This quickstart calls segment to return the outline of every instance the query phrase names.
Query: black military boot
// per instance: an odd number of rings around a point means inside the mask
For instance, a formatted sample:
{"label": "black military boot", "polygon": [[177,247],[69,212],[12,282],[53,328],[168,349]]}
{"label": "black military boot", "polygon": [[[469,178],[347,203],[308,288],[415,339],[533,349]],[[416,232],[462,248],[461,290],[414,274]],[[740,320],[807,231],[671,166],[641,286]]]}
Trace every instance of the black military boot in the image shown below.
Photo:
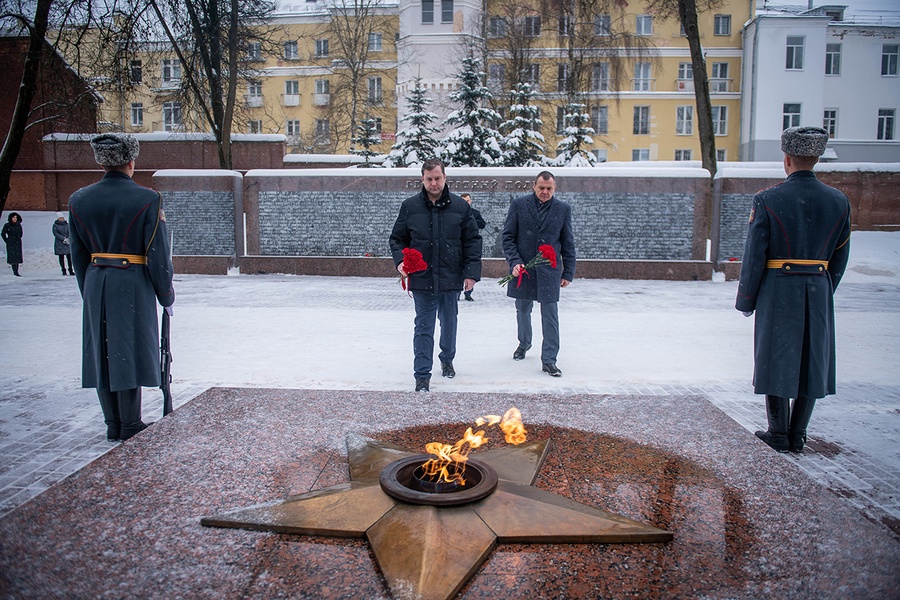
{"label": "black military boot", "polygon": [[141,387],[117,392],[119,413],[121,421],[120,439],[123,441],[127,440],[148,427],[141,419]]}
{"label": "black military boot", "polygon": [[120,437],[121,423],[119,415],[117,395],[115,393],[105,390],[97,389],[97,392],[107,428],[107,440],[111,442],[119,441]]}
{"label": "black military boot", "polygon": [[807,428],[816,402],[816,398],[799,397],[795,399],[790,416],[790,420],[788,432],[789,448],[791,452],[798,453],[802,453],[804,447],[807,439]]}
{"label": "black military boot", "polygon": [[779,453],[785,453],[789,451],[788,433],[790,405],[789,399],[776,396],[766,395],[766,406],[768,427],[768,431],[756,431],[755,435],[762,440]]}
{"label": "black military boot", "polygon": [[14,276],[16,276],[21,277],[21,276],[18,270],[19,265],[17,264],[12,264],[11,266]]}

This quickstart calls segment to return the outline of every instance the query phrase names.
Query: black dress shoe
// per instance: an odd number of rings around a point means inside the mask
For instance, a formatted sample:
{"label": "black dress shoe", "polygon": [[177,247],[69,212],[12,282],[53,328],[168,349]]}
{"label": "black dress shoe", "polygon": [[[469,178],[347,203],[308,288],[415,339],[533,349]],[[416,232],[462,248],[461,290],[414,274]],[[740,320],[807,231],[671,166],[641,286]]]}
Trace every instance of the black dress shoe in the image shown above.
{"label": "black dress shoe", "polygon": [[524,347],[520,345],[516,349],[513,354],[513,360],[524,360],[526,353],[530,348],[531,346]]}
{"label": "black dress shoe", "polygon": [[555,364],[547,363],[542,365],[542,371],[545,372],[554,377],[560,377],[562,374],[562,372]]}
{"label": "black dress shoe", "polygon": [[474,301],[474,299],[472,297],[471,293],[465,293],[464,296],[464,300],[467,301]]}
{"label": "black dress shoe", "polygon": [[416,381],[415,392],[429,392],[429,384],[430,380],[426,378],[417,378]]}
{"label": "black dress shoe", "polygon": [[446,362],[442,362],[442,376],[449,378],[454,378],[456,374],[451,360]]}

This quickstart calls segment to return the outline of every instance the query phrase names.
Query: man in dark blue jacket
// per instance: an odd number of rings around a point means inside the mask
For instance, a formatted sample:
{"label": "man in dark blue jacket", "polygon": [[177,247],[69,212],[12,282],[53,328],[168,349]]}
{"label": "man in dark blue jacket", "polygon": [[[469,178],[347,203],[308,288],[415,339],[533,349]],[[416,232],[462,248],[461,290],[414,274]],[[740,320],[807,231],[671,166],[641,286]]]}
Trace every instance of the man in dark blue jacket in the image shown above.
{"label": "man in dark blue jacket", "polygon": [[[460,197],[449,192],[443,163],[436,159],[428,159],[422,164],[422,191],[403,202],[389,240],[393,258],[398,270],[407,283],[414,300],[416,314],[413,342],[415,391],[429,391],[434,347],[434,333],[436,318],[440,320],[441,326],[439,358],[442,366],[442,377],[453,378],[456,374],[452,361],[455,357],[459,292],[473,289],[481,274],[482,240],[470,206]],[[427,268],[418,272],[406,273],[403,261],[406,247],[420,251]]]}
{"label": "man in dark blue jacket", "polygon": [[755,393],[766,395],[768,431],[757,431],[756,435],[778,452],[802,452],[806,439],[807,427],[817,398],[835,393],[835,341],[833,296],[848,263],[851,226],[849,200],[845,194],[818,181],[812,170],[825,149],[828,138],[826,130],[815,127],[795,127],[784,130],[781,141],[787,179],[782,183],[759,193],[754,197],[747,240],[743,256],[736,308],[748,316],[756,311],[754,343],[755,367],[753,380]]}
{"label": "man in dark blue jacket", "polygon": [[[542,334],[541,369],[555,378],[563,375],[556,363],[560,345],[559,336],[558,304],[561,288],[566,287],[575,279],[576,255],[570,206],[554,197],[556,187],[554,175],[544,170],[535,179],[533,193],[514,199],[511,204],[502,234],[503,251],[513,276],[520,279],[511,281],[507,287],[507,295],[516,299],[518,347],[513,354],[513,360],[522,360],[531,347],[532,337],[531,313],[534,301],[541,303]],[[552,245],[557,258],[556,265],[544,264],[528,270],[526,275],[519,278],[527,263],[537,255],[541,245]]]}
{"label": "man in dark blue jacket", "polygon": [[91,139],[96,161],[107,171],[99,182],[76,191],[69,199],[71,253],[76,277],[83,299],[83,388],[96,388],[107,427],[107,437],[110,441],[125,440],[146,428],[141,417],[141,386],[158,387],[160,383],[159,340],[156,303],[168,308],[174,304],[173,272],[166,224],[159,193],[136,184],[132,179],[140,146],[135,138],[125,134],[102,134]]}

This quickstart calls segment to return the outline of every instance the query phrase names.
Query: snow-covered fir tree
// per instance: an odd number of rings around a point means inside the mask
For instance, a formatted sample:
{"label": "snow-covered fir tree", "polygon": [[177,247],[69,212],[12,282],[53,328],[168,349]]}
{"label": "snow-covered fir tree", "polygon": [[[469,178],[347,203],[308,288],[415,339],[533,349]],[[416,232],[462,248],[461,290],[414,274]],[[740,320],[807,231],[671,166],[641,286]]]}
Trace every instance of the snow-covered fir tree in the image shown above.
{"label": "snow-covered fir tree", "polygon": [[595,133],[590,124],[590,116],[584,112],[585,104],[571,103],[566,105],[564,119],[566,137],[557,144],[558,155],[552,162],[553,166],[589,167],[595,164],[597,158],[588,150],[594,144],[591,135]]}
{"label": "snow-covered fir tree", "polygon": [[457,76],[459,83],[458,88],[448,95],[450,100],[460,105],[460,109],[451,113],[444,122],[444,126],[452,130],[444,140],[440,156],[447,166],[493,166],[502,164],[501,135],[495,128],[501,120],[501,116],[487,105],[493,95],[483,83],[484,74],[480,69],[480,59],[469,57],[462,60],[462,70]]}
{"label": "snow-covered fir tree", "polygon": [[381,136],[376,127],[376,120],[368,116],[357,125],[357,136],[351,139],[356,148],[352,149],[350,153],[364,157],[364,162],[363,167],[370,167],[374,166],[371,161],[372,158],[381,154],[370,149],[374,146],[381,143]]}
{"label": "snow-covered fir tree", "polygon": [[425,160],[436,156],[438,144],[436,139],[439,129],[431,125],[439,119],[437,115],[427,110],[428,106],[432,103],[432,99],[426,96],[426,90],[422,87],[420,78],[415,78],[415,86],[407,100],[409,113],[400,121],[409,125],[396,133],[396,140],[384,165],[391,167],[404,167],[420,165]]}
{"label": "snow-covered fir tree", "polygon": [[510,93],[509,119],[501,125],[500,130],[503,135],[501,142],[501,147],[503,151],[503,165],[512,167],[527,166],[544,166],[549,159],[544,155],[546,140],[540,132],[542,122],[538,115],[540,110],[529,102],[534,94],[530,83],[519,83]]}

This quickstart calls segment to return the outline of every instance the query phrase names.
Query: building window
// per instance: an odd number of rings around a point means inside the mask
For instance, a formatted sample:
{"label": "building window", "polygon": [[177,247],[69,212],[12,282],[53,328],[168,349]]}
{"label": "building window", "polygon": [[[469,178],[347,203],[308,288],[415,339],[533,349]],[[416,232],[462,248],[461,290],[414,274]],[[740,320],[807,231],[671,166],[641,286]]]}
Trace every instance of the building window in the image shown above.
{"label": "building window", "polygon": [[681,135],[693,135],[693,106],[676,106],[676,134]]}
{"label": "building window", "polygon": [[261,107],[263,103],[262,92],[262,83],[259,81],[249,81],[248,85],[246,101],[249,107]]}
{"label": "building window", "polygon": [[434,21],[434,0],[422,0],[422,24],[432,24]]}
{"label": "building window", "polygon": [[600,15],[596,15],[594,19],[594,36],[609,36],[611,33],[611,19],[609,14],[602,14]]}
{"label": "building window", "polygon": [[632,149],[632,161],[650,161],[649,154],[649,149]]}
{"label": "building window", "polygon": [[558,64],[557,89],[558,92],[566,92],[568,88],[568,66],[566,63]]}
{"label": "building window", "polygon": [[878,112],[877,137],[878,140],[894,140],[894,134],[895,109],[879,109]]}
{"label": "building window", "polygon": [[728,63],[720,62],[714,62],[712,65],[712,76],[710,80],[710,92],[729,92]]}
{"label": "building window", "polygon": [[453,23],[454,5],[453,0],[441,0],[442,23]]}
{"label": "building window", "polygon": [[381,117],[376,117],[372,119],[374,122],[374,129],[376,133],[381,134],[382,132],[383,125],[383,121]]}
{"label": "building window", "polygon": [[371,104],[381,104],[383,100],[382,83],[382,79],[380,76],[368,77],[368,102]]}
{"label": "building window", "polygon": [[143,126],[143,103],[131,103],[131,125],[134,127],[139,127]]}
{"label": "building window", "polygon": [[823,115],[823,127],[828,133],[830,139],[836,137],[837,117],[837,109],[825,109]]}
{"label": "building window", "polygon": [[717,149],[716,152],[716,158],[717,162],[724,162],[727,160],[726,155],[727,157],[727,153],[725,149]]}
{"label": "building window", "polygon": [[320,145],[330,143],[330,123],[328,119],[316,119],[315,124],[315,144]]}
{"label": "building window", "polygon": [[248,61],[258,61],[262,59],[261,42],[250,42],[247,46],[247,52],[246,57]]}
{"label": "building window", "polygon": [[285,131],[287,136],[300,136],[300,120],[286,120],[286,126]]}
{"label": "building window", "polygon": [[130,64],[130,82],[133,84],[142,84],[142,60],[132,60]]}
{"label": "building window", "polygon": [[564,134],[566,128],[569,124],[569,119],[567,119],[567,114],[564,106],[557,107],[556,132],[558,134]]}
{"label": "building window", "polygon": [[799,70],[803,68],[803,60],[804,36],[787,36],[786,49],[786,57],[785,68],[789,70]]}
{"label": "building window", "polygon": [[898,56],[900,56],[900,45],[894,44],[885,44],[883,47],[881,72],[882,76],[898,76]]}
{"label": "building window", "polygon": [[369,33],[368,40],[368,51],[373,52],[377,52],[382,51],[382,43],[383,37],[381,33],[371,32],[373,33]]}
{"label": "building window", "polygon": [[316,79],[315,82],[315,94],[330,94],[330,81],[326,79]]}
{"label": "building window", "polygon": [[561,37],[567,37],[571,34],[572,28],[572,17],[567,14],[563,14],[558,17],[558,35]]}
{"label": "building window", "polygon": [[836,44],[826,44],[825,65],[825,74],[835,76],[840,75],[841,67],[841,56],[842,44],[838,43]]}
{"label": "building window", "polygon": [[785,103],[783,106],[783,124],[782,129],[784,130],[792,127],[796,127],[800,125],[801,109],[801,103]]}
{"label": "building window", "polygon": [[591,82],[591,91],[597,92],[609,90],[609,63],[606,62],[594,64],[593,66]]}
{"label": "building window", "polygon": [[635,65],[635,77],[633,83],[633,91],[647,91],[651,90],[651,64],[648,62],[637,62]]}
{"label": "building window", "polygon": [[181,77],[181,65],[178,60],[170,59],[165,59],[161,61],[161,70],[163,87],[170,87],[179,85]]}
{"label": "building window", "polygon": [[298,45],[297,41],[290,41],[284,43],[284,60],[298,60]]}
{"label": "building window", "polygon": [[711,108],[713,125],[713,131],[714,135],[721,136],[727,135],[727,106],[712,106]]}
{"label": "building window", "polygon": [[488,33],[489,37],[503,37],[507,36],[508,30],[506,18],[498,17],[490,17],[488,23]]}
{"label": "building window", "polygon": [[541,34],[541,16],[527,16],[524,20],[524,35],[531,37],[539,37]]}
{"label": "building window", "polygon": [[176,102],[165,102],[163,105],[163,123],[165,131],[180,131],[182,127],[182,114],[181,105]]}
{"label": "building window", "polygon": [[692,149],[675,149],[674,161],[688,161],[692,160]]}
{"label": "building window", "polygon": [[636,15],[636,29],[635,31],[636,35],[644,36],[648,36],[652,35],[652,15]]}
{"label": "building window", "polygon": [[603,163],[607,162],[608,158],[608,152],[606,148],[601,149],[595,149],[591,151],[594,155],[598,163]]}
{"label": "building window", "polygon": [[596,134],[608,134],[608,107],[604,105],[595,105],[591,107],[591,124]]}
{"label": "building window", "polygon": [[499,88],[503,86],[506,76],[504,64],[491,63],[488,67],[488,84],[490,87]]}
{"label": "building window", "polygon": [[329,56],[329,39],[319,39],[315,41],[316,55],[317,58],[323,58]]}
{"label": "building window", "polygon": [[248,123],[248,133],[253,134],[262,134],[262,120],[250,120]]}
{"label": "building window", "polygon": [[538,92],[540,89],[540,64],[536,63],[530,63],[525,66],[522,78],[524,82],[531,84],[533,91]]}
{"label": "building window", "polygon": [[285,95],[299,95],[299,80],[286,80],[284,90]]}
{"label": "building window", "polygon": [[688,62],[680,62],[678,70],[678,80],[693,80],[693,74],[692,63]]}
{"label": "building window", "polygon": [[714,35],[719,36],[731,36],[731,15],[726,15],[718,14],[714,16]]}
{"label": "building window", "polygon": [[635,106],[633,110],[633,134],[638,135],[645,135],[649,134],[650,110],[650,106]]}

